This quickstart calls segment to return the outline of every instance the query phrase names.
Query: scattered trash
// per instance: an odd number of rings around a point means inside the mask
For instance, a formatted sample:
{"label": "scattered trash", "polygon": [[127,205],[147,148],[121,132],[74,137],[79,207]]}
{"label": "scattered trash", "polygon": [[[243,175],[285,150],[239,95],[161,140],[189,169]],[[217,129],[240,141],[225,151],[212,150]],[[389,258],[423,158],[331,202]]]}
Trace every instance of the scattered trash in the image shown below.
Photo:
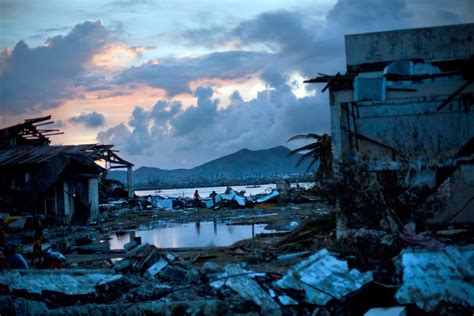
{"label": "scattered trash", "polygon": [[162,198],[157,196],[152,196],[154,197],[151,197],[150,201],[153,207],[160,209],[166,209],[168,210],[173,209],[173,200],[171,199]]}
{"label": "scattered trash", "polygon": [[277,259],[278,260],[290,260],[304,256],[310,254],[310,252],[308,251],[302,251],[300,252],[283,255],[278,256]]}
{"label": "scattered trash", "polygon": [[279,196],[280,194],[277,190],[273,190],[271,193],[267,194],[256,199],[256,203],[264,203],[272,200]]}
{"label": "scattered trash", "polygon": [[244,196],[237,193],[232,189],[229,186],[223,194],[217,194],[215,198],[217,204],[224,202],[230,202],[234,201],[237,205],[241,207],[245,207],[246,203],[246,199]]}

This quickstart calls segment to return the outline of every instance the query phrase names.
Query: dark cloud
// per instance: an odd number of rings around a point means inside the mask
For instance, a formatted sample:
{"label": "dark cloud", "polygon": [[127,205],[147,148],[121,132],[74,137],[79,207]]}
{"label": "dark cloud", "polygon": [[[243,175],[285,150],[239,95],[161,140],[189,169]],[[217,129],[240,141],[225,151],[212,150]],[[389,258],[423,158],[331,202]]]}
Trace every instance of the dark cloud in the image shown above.
{"label": "dark cloud", "polygon": [[128,137],[130,135],[130,131],[123,122],[105,131],[99,132],[97,138],[101,143],[108,144],[123,144],[123,139]]}
{"label": "dark cloud", "polygon": [[43,29],[42,29],[38,32],[45,33],[58,32],[69,31],[71,28],[68,26],[64,26],[62,27],[58,27]]}
{"label": "dark cloud", "polygon": [[141,159],[145,164],[156,165],[156,159],[160,160],[160,167],[176,167],[177,162],[185,160],[193,165],[245,148],[259,149],[283,144],[293,135],[310,131],[327,132],[329,128],[329,109],[326,105],[326,95],[301,98],[295,97],[287,85],[281,85],[278,89],[259,92],[258,97],[245,102],[237,91],[232,94],[231,104],[223,109],[218,109],[218,100],[214,98],[213,91],[210,87],[198,87],[194,93],[197,105],[185,108],[180,103],[161,100],[149,111],[139,107],[135,109],[129,122],[130,129],[120,125],[98,134],[98,140],[102,142],[114,140],[117,147],[129,155],[139,155],[145,153],[152,156],[154,160]]}
{"label": "dark cloud", "polygon": [[269,63],[268,54],[262,53],[243,51],[231,51],[229,52],[218,52],[194,58],[173,59],[161,60],[159,64],[153,63],[146,63],[139,66],[130,68],[122,73],[118,81],[119,84],[130,83],[143,83],[155,87],[165,89],[169,96],[173,96],[182,93],[190,93],[189,82],[202,78],[212,78],[233,79],[246,76],[255,73],[259,71]]}
{"label": "dark cloud", "polygon": [[174,117],[171,123],[175,130],[175,135],[180,136],[196,132],[200,130],[205,129],[213,124],[216,118],[218,101],[217,99],[212,100],[213,90],[209,87],[198,87],[194,94],[197,98],[197,106],[188,108],[188,109],[179,115]]}
{"label": "dark cloud", "polygon": [[49,125],[48,127],[55,128],[62,128],[66,127],[66,123],[61,120],[55,120],[54,123]]}
{"label": "dark cloud", "polygon": [[26,2],[14,0],[3,0],[1,1],[0,2],[0,17],[5,18],[10,18],[16,14],[20,10],[25,8],[28,4]]}
{"label": "dark cloud", "polygon": [[[117,126],[104,133],[115,134],[116,129],[123,133],[118,148],[124,148],[127,153],[137,153],[145,146],[153,156],[153,160],[142,157],[143,164],[154,165],[159,161],[161,167],[176,167],[179,161],[186,160],[190,166],[245,148],[258,149],[285,144],[290,137],[296,134],[312,132],[329,132],[329,115],[328,96],[324,94],[297,98],[289,85],[300,86],[291,75],[296,72],[305,77],[315,76],[319,72],[332,74],[338,71],[344,72],[344,34],[379,31],[422,26],[424,16],[433,24],[466,22],[458,10],[453,10],[446,6],[439,8],[429,2],[396,0],[392,1],[368,1],[340,0],[328,14],[325,20],[313,18],[308,12],[277,11],[264,13],[242,22],[235,27],[213,25],[189,30],[182,35],[188,42],[208,48],[222,47],[231,42],[239,50],[210,54],[195,58],[162,60],[159,64],[149,63],[125,71],[121,76],[121,82],[138,82],[165,89],[170,96],[182,92],[189,92],[189,81],[204,77],[232,79],[258,72],[260,79],[271,89],[259,92],[252,100],[244,101],[237,90],[231,94],[229,106],[219,109],[211,87],[198,87],[194,93],[197,99],[195,106],[183,108],[182,104],[161,100],[149,111],[143,110],[131,116],[135,126],[125,132]],[[305,90],[309,92],[314,90],[314,85],[306,85]],[[132,140],[139,135],[141,143]],[[130,144],[135,144],[141,148],[131,148]]]}
{"label": "dark cloud", "polygon": [[470,23],[474,21],[474,1],[470,0],[439,0],[435,1],[425,0],[419,0],[417,1],[407,1],[407,8],[412,12],[412,17],[409,23],[414,27],[422,27],[440,25],[463,23]]}
{"label": "dark cloud", "polygon": [[392,0],[388,1],[382,0],[339,0],[327,15],[327,19],[329,28],[336,28],[350,34],[361,32],[374,31],[383,31],[398,28],[406,28],[409,20],[411,16],[411,12],[407,8],[407,2],[404,0]]}
{"label": "dark cloud", "polygon": [[82,113],[78,116],[70,117],[67,122],[74,124],[82,124],[90,128],[95,128],[100,127],[105,125],[105,118],[102,114],[95,111],[88,113]]}
{"label": "dark cloud", "polygon": [[235,43],[242,49],[252,49],[256,47],[267,52],[267,57],[262,68],[261,77],[272,86],[286,83],[289,73],[298,72],[307,77],[312,76],[317,72],[333,72],[343,70],[344,65],[343,42],[343,36],[337,36],[331,33],[326,33],[326,24],[318,19],[313,18],[306,13],[284,10],[262,13],[251,19],[243,21],[232,29],[222,28],[215,26],[211,28],[194,29],[183,34],[190,41],[198,45],[203,45],[207,47],[216,47],[228,41]]}
{"label": "dark cloud", "polygon": [[151,117],[157,122],[165,122],[176,115],[180,110],[182,106],[183,105],[179,102],[175,101],[170,102],[164,101],[158,101],[154,106],[151,112]]}
{"label": "dark cloud", "polygon": [[197,27],[183,31],[181,35],[181,39],[189,45],[195,45],[202,46],[204,45],[210,48],[216,48],[217,45],[224,43],[229,40],[229,29],[222,25],[215,24],[202,27]]}
{"label": "dark cloud", "polygon": [[79,78],[84,72],[85,66],[92,54],[105,45],[108,38],[108,32],[100,22],[86,22],[76,25],[66,36],[56,36],[48,39],[44,46],[31,48],[23,41],[19,41],[10,53],[4,52],[0,57],[0,112],[11,113],[15,114],[57,107],[64,98],[74,95],[75,80]]}
{"label": "dark cloud", "polygon": [[400,0],[387,1],[383,0],[339,0],[327,14],[325,21],[311,15],[311,12],[300,12],[284,10],[263,13],[251,19],[243,21],[231,30],[225,25],[219,26],[215,25],[192,29],[183,33],[183,37],[195,45],[199,45],[211,48],[218,47],[229,41],[238,43],[238,47],[245,48],[259,47],[263,46],[273,53],[268,56],[268,62],[263,73],[266,81],[272,84],[279,84],[286,79],[284,74],[295,70],[307,77],[314,76],[317,72],[334,73],[338,71],[344,72],[344,35],[349,34],[445,24],[473,22],[474,15],[467,13],[474,11],[474,2],[469,0],[452,1],[448,0],[431,1],[425,0],[412,1]]}
{"label": "dark cloud", "polygon": [[231,32],[232,36],[236,37],[244,44],[258,42],[266,44],[276,51],[289,53],[293,54],[299,51],[303,47],[314,41],[314,32],[309,32],[307,28],[303,25],[308,18],[301,13],[289,11],[277,11],[275,12],[269,12],[258,15],[256,18],[249,20],[243,22]]}

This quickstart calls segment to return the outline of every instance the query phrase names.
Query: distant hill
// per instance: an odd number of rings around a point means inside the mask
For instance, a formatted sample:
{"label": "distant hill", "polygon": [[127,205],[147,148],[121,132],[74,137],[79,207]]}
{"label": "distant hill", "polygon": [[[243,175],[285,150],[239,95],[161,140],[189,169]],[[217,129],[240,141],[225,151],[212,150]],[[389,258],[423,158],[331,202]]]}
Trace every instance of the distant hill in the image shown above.
{"label": "distant hill", "polygon": [[[166,170],[158,168],[148,167],[141,167],[133,171],[134,186],[143,187],[148,186],[153,187],[170,185],[175,186],[180,184],[195,183],[206,183],[212,185],[216,183],[223,183],[230,180],[263,179],[280,178],[286,175],[302,175],[306,169],[307,163],[295,168],[296,162],[300,156],[299,154],[288,158],[289,149],[283,146],[279,146],[268,149],[251,151],[253,150],[243,149],[234,153],[208,162],[196,167],[189,169],[182,169]],[[126,182],[126,171],[110,171],[107,178]]]}

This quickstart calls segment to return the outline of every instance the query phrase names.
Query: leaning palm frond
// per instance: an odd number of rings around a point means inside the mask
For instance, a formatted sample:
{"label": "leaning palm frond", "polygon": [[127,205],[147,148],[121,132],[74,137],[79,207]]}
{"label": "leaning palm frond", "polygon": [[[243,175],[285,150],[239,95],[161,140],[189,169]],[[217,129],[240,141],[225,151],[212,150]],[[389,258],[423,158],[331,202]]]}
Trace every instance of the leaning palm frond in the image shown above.
{"label": "leaning palm frond", "polygon": [[300,166],[302,162],[306,160],[311,159],[310,163],[306,169],[305,173],[307,173],[315,163],[319,161],[320,164],[317,173],[322,176],[331,174],[332,157],[331,138],[328,134],[319,135],[312,133],[307,134],[297,135],[290,138],[288,142],[296,140],[314,140],[314,142],[292,150],[288,154],[288,156],[292,156],[298,153],[304,153],[297,161],[296,166]]}
{"label": "leaning palm frond", "polygon": [[321,136],[317,134],[311,133],[307,133],[309,134],[304,134],[296,135],[290,138],[287,142],[289,142],[294,140],[298,140],[315,139],[319,139]]}

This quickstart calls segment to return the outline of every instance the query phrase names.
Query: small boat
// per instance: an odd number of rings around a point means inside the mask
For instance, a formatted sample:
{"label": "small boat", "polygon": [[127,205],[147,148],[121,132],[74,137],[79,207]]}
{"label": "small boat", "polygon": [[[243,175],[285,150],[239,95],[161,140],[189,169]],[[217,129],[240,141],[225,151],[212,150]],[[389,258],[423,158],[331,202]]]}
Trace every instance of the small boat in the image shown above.
{"label": "small boat", "polygon": [[250,185],[246,186],[246,188],[259,188],[262,186],[258,185]]}

